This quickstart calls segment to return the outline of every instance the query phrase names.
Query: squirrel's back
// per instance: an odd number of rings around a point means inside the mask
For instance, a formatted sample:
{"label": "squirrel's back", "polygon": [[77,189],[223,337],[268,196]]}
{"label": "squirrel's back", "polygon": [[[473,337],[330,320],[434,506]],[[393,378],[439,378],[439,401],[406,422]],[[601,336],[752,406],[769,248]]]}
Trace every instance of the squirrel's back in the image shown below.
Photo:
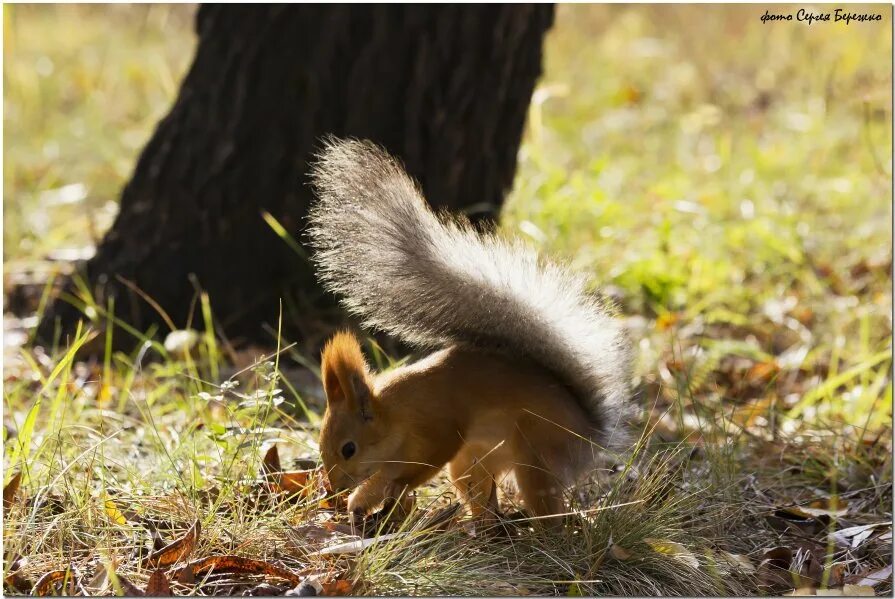
{"label": "squirrel's back", "polygon": [[620,445],[626,441],[627,426],[636,413],[631,386],[631,348],[625,332],[602,300],[587,291],[586,279],[563,266],[542,259],[524,244],[477,231],[464,219],[446,214],[434,215],[419,190],[397,161],[370,142],[329,140],[312,173],[319,200],[310,211],[310,234],[320,278],[327,288],[342,297],[343,305],[369,325],[421,347],[467,346],[527,357],[546,368],[571,390],[590,418],[595,430],[594,440],[604,447]]}

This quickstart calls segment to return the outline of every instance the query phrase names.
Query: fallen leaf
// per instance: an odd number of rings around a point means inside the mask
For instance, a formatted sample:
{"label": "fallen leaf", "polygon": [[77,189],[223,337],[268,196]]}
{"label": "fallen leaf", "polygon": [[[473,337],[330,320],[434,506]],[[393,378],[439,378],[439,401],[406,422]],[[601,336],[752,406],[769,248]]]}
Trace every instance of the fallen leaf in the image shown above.
{"label": "fallen leaf", "polygon": [[322,594],[326,596],[348,596],[352,591],[354,585],[349,581],[344,579],[341,579],[330,582],[321,582],[322,590]]}
{"label": "fallen leaf", "polygon": [[266,453],[262,465],[263,471],[267,474],[278,473],[282,471],[281,462],[279,457],[277,445],[274,444]]}
{"label": "fallen leaf", "polygon": [[33,583],[32,583],[20,573],[17,572],[6,576],[4,580],[5,584],[12,588],[12,589],[24,594],[30,593],[33,587]]}
{"label": "fallen leaf", "polygon": [[347,510],[347,494],[343,492],[336,494],[332,494],[328,492],[325,492],[318,502],[318,508],[322,510],[329,510],[338,512]]}
{"label": "fallen leaf", "polygon": [[820,583],[823,573],[822,567],[811,551],[800,548],[795,551],[788,547],[780,546],[771,549],[765,552],[759,565],[757,571],[763,586],[789,588],[815,587]]}
{"label": "fallen leaf", "polygon": [[839,545],[856,549],[873,533],[873,529],[880,526],[891,525],[889,521],[865,525],[855,526],[842,529],[834,532],[833,535],[834,539]]}
{"label": "fallen leaf", "polygon": [[10,481],[5,486],[3,492],[3,507],[4,511],[9,510],[12,506],[15,495],[18,491],[21,479],[21,471],[15,473]]}
{"label": "fallen leaf", "polygon": [[839,518],[846,515],[848,511],[848,503],[842,500],[837,500],[833,501],[827,500],[817,500],[805,506],[800,506],[798,509],[802,512],[815,517],[824,515]]}
{"label": "fallen leaf", "polygon": [[188,564],[174,571],[173,575],[175,580],[181,584],[190,585],[195,584],[196,580],[195,573],[191,564]]}
{"label": "fallen leaf", "polygon": [[873,534],[873,529],[869,529],[859,533],[852,538],[851,545],[851,549],[856,549],[866,540]]}
{"label": "fallen leaf", "polygon": [[106,494],[104,494],[105,498],[104,503],[104,508],[111,521],[116,524],[123,525],[127,525],[127,520],[126,518],[117,507],[113,500]]}
{"label": "fallen leaf", "polygon": [[314,491],[309,482],[319,472],[316,468],[294,471],[283,471],[277,447],[273,445],[267,452],[262,463],[263,474],[271,481],[271,492],[285,492],[291,494],[299,493],[304,497],[310,497]]}
{"label": "fallen leaf", "polygon": [[298,471],[293,471],[281,472],[275,477],[275,481],[281,491],[289,493],[301,493],[306,496],[310,495],[312,491],[309,487],[309,483],[311,476],[315,474],[316,470],[302,470]]}
{"label": "fallen leaf", "polygon": [[614,559],[620,561],[624,561],[630,559],[632,556],[630,552],[618,545],[613,543],[610,547],[609,551],[609,555]]}
{"label": "fallen leaf", "polygon": [[882,582],[891,580],[893,572],[893,565],[891,564],[883,568],[868,574],[862,574],[860,578],[855,581],[853,586],[867,586],[872,587]]}
{"label": "fallen leaf", "polygon": [[29,593],[33,587],[33,583],[22,575],[21,568],[28,563],[28,558],[15,558],[11,560],[11,564],[4,579],[5,584],[22,593]]}
{"label": "fallen leaf", "polygon": [[172,596],[170,584],[163,570],[161,569],[156,569],[150,577],[146,585],[145,596],[158,597],[163,597]]}
{"label": "fallen leaf", "polygon": [[169,566],[187,557],[193,550],[201,532],[200,519],[196,519],[192,526],[183,536],[157,551],[148,556],[144,563],[144,567],[160,568]]}
{"label": "fallen leaf", "polygon": [[809,537],[813,537],[827,530],[831,520],[830,516],[823,514],[816,516],[809,514],[798,508],[791,507],[775,510],[773,514],[768,515],[767,519],[769,523],[775,529],[782,532],[787,532],[791,531]]}
{"label": "fallen leaf", "polygon": [[699,569],[699,562],[692,552],[685,548],[682,544],[666,540],[646,538],[643,540],[657,553],[668,555],[682,562],[695,569]]}
{"label": "fallen leaf", "polygon": [[193,577],[203,575],[210,572],[221,573],[254,574],[280,578],[297,585],[302,581],[302,577],[288,569],[265,561],[231,555],[218,555],[195,560],[174,572],[177,576],[188,568]]}
{"label": "fallen leaf", "polygon": [[40,578],[34,586],[31,594],[35,596],[46,596],[56,591],[56,586],[71,578],[71,569],[68,568],[60,570],[52,571],[47,573]]}
{"label": "fallen leaf", "polygon": [[381,542],[388,541],[403,536],[408,536],[410,533],[394,533],[371,538],[360,539],[339,544],[321,549],[311,555],[337,555],[358,553],[371,546]]}
{"label": "fallen leaf", "polygon": [[117,573],[113,576],[117,581],[123,596],[144,596],[145,594],[143,590],[142,590],[125,577]]}
{"label": "fallen leaf", "polygon": [[845,567],[842,563],[832,564],[827,567],[828,575],[826,583],[828,587],[834,588],[843,585],[843,578]]}

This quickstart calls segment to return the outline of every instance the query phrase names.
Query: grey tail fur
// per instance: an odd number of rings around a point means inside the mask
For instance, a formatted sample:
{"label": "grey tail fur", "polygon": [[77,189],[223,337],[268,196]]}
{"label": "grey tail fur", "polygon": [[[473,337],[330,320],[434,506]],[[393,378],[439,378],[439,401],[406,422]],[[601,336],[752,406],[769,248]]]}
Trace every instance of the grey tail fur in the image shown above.
{"label": "grey tail fur", "polygon": [[476,231],[465,219],[445,214],[437,216],[428,206],[417,186],[395,159],[368,141],[328,139],[311,176],[320,201],[311,208],[309,232],[319,276],[326,288],[342,297],[343,305],[367,326],[387,332],[411,344],[431,348],[460,345],[491,349],[525,357],[548,369],[573,392],[595,426],[594,440],[602,446],[620,448],[626,441],[626,425],[636,413],[631,387],[631,349],[625,333],[603,302],[587,291],[585,278],[563,266],[543,260],[517,240],[510,241]]}

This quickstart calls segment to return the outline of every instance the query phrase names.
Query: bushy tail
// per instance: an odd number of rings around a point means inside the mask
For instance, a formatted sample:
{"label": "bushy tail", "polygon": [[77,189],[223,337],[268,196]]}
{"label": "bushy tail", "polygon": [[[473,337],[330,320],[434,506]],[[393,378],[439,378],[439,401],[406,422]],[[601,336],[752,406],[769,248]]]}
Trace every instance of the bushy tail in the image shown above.
{"label": "bushy tail", "polygon": [[519,243],[476,232],[465,219],[432,213],[417,187],[398,162],[370,142],[329,140],[311,175],[320,201],[310,211],[310,234],[320,279],[328,289],[341,296],[345,308],[364,319],[365,325],[385,331],[417,346],[440,347],[457,344],[496,349],[507,353],[523,355],[547,368],[573,391],[599,431],[594,440],[609,447],[623,442],[625,425],[636,411],[631,397],[630,348],[624,332],[599,299],[587,292],[585,279],[560,265],[540,260],[535,252]]}

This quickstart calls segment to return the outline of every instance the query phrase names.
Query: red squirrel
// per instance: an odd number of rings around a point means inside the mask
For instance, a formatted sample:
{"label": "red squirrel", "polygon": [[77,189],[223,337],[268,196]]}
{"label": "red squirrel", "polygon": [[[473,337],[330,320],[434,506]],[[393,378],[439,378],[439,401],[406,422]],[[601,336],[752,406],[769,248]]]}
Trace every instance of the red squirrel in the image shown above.
{"label": "red squirrel", "polygon": [[511,476],[528,511],[537,518],[564,513],[563,490],[594,468],[595,459],[607,450],[623,449],[629,441],[628,428],[637,411],[631,387],[631,344],[609,305],[587,290],[586,278],[559,264],[544,260],[520,242],[477,231],[463,217],[434,213],[402,166],[382,149],[366,141],[330,139],[311,175],[319,200],[311,207],[309,232],[319,279],[364,325],[434,353],[414,363],[376,374],[367,365],[356,337],[348,332],[336,333],[322,352],[322,379],[327,401],[320,437],[322,461],[334,489],[353,489],[347,502],[351,514],[365,514],[388,501],[409,510],[412,500],[408,493],[447,466],[452,480],[475,518],[492,518],[496,509],[496,484],[502,477]]}

